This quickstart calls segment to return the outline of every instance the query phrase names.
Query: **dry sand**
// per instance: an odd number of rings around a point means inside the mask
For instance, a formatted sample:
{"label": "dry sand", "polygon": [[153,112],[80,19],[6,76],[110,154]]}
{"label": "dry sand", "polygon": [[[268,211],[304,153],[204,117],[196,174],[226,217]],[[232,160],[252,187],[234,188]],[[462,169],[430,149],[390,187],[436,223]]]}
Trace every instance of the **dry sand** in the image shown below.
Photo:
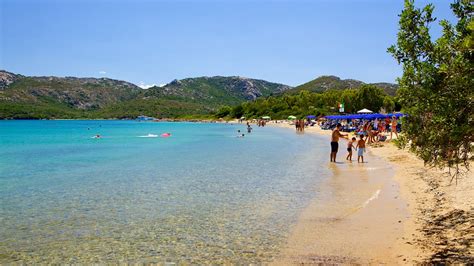
{"label": "dry sand", "polygon": [[[328,166],[334,173],[333,177],[327,181],[318,189],[320,197],[316,199],[303,211],[288,240],[287,246],[274,264],[278,265],[336,263],[375,264],[406,264],[446,262],[474,263],[474,177],[471,171],[456,183],[450,183],[450,178],[443,171],[424,166],[423,162],[408,151],[399,149],[390,143],[377,144],[368,146],[365,156],[367,164],[350,163],[346,161],[345,141],[341,141],[337,160],[342,163],[332,164],[328,162]],[[314,133],[328,136],[328,153],[330,131],[323,131],[316,126],[305,129],[305,133]],[[289,128],[289,124],[270,124]],[[353,160],[358,158],[354,152]]]}

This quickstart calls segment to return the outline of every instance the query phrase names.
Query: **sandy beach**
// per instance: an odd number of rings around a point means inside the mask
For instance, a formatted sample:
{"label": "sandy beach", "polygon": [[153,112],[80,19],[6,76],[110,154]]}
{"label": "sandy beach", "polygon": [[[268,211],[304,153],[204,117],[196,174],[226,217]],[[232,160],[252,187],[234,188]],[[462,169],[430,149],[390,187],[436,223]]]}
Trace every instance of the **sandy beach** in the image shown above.
{"label": "sandy beach", "polygon": [[[382,143],[369,146],[364,157],[368,163],[358,165],[356,156],[352,163],[345,160],[345,140],[341,140],[336,165],[328,162],[327,166],[334,172],[334,176],[318,188],[323,197],[312,202],[302,213],[290,236],[286,247],[279,258],[274,262],[275,265],[337,263],[386,264],[410,264],[441,261],[458,262],[473,262],[474,254],[474,206],[473,202],[474,178],[472,171],[454,183],[450,183],[450,178],[445,171],[424,166],[421,160],[408,151],[398,149],[393,143]],[[306,128],[305,133],[328,136],[328,146],[331,131],[323,131],[317,126]],[[277,124],[272,125],[294,129],[294,127],[284,123]],[[324,200],[324,193],[329,193],[331,200]]]}

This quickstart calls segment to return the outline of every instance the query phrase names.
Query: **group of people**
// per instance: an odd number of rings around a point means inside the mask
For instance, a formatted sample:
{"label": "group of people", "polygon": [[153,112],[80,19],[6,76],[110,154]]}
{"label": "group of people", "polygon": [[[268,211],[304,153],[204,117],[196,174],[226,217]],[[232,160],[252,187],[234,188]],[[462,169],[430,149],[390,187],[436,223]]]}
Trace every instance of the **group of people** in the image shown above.
{"label": "group of people", "polygon": [[294,121],[295,127],[297,132],[304,132],[304,129],[306,125],[304,120],[300,119],[302,120],[296,120]]}
{"label": "group of people", "polygon": [[390,132],[390,139],[393,139],[393,133],[398,139],[398,121],[395,116],[391,118],[393,119],[387,118],[384,120],[375,119],[375,120],[366,122],[361,125],[356,132],[363,135],[367,136],[367,142],[372,143],[387,139],[386,138],[385,133]]}
{"label": "group of people", "polygon": [[350,120],[343,120],[339,121],[331,120],[321,123],[321,129],[334,129],[337,124],[341,124],[341,131],[348,132],[354,132],[358,135],[365,135],[367,139],[367,143],[371,143],[380,141],[384,141],[388,138],[386,134],[390,133],[390,139],[393,139],[394,134],[398,139],[398,133],[400,128],[399,121],[394,115],[392,118],[369,120],[356,119]]}
{"label": "group of people", "polygon": [[[251,123],[247,121],[246,126],[247,124],[247,133],[249,134],[251,133],[253,129],[250,124]],[[238,138],[242,138],[245,137],[245,134],[240,132],[242,131],[240,130],[241,129],[237,130],[238,135],[237,136]]]}
{"label": "group of people", "polygon": [[[364,163],[364,158],[363,154],[365,153],[366,141],[363,134],[359,134],[359,141],[354,137],[348,141],[347,145],[347,149],[348,155],[346,156],[346,160],[352,161],[352,152],[354,148],[358,153],[358,157],[357,159],[360,164],[360,162]],[[331,147],[330,162],[336,162],[336,158],[339,146],[339,138],[344,138],[348,137],[348,134],[344,134],[340,132],[342,125],[338,123],[332,133],[331,138]],[[354,147],[354,143],[356,143],[355,145]]]}
{"label": "group of people", "polygon": [[[258,127],[265,127],[267,122],[266,120],[262,119],[260,120],[258,120],[257,123]],[[248,122],[247,123],[248,125]]]}

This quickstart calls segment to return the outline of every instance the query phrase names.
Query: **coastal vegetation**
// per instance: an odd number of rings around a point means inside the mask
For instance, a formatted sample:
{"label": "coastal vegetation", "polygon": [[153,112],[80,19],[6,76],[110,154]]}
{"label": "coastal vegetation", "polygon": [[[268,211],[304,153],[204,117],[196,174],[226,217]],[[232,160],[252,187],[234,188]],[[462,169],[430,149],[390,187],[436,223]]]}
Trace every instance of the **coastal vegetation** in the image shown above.
{"label": "coastal vegetation", "polygon": [[[353,79],[342,79],[338,77],[334,76],[321,76],[287,91],[289,93],[297,93],[303,90],[306,90],[312,92],[324,92],[328,90],[336,90],[355,89],[361,86],[367,84],[361,81]],[[370,83],[367,85],[373,85],[382,89],[389,95],[394,96],[399,85],[391,83],[380,82],[378,83]]]}
{"label": "coastal vegetation", "polygon": [[254,101],[246,102],[233,107],[225,106],[218,110],[216,114],[218,118],[228,117],[239,118],[243,116],[247,118],[259,118],[263,116],[269,116],[275,119],[285,119],[291,115],[303,118],[309,115],[321,116],[339,112],[338,107],[340,104],[344,104],[344,111],[349,113],[354,112],[363,108],[367,108],[376,111],[382,110],[388,112],[392,112],[400,109],[399,105],[394,97],[389,95],[381,88],[374,85],[364,84],[357,88],[349,89],[332,89],[319,93],[306,90],[302,90],[297,93],[287,93],[277,96],[272,96],[265,98],[260,98]]}
{"label": "coastal vegetation", "polygon": [[474,49],[474,39],[473,35],[474,25],[472,18],[474,10],[472,2],[468,0],[458,0],[451,4],[451,8],[457,20],[454,25],[447,20],[441,20],[442,34],[437,40],[433,40],[430,31],[430,26],[437,19],[433,17],[434,6],[430,4],[422,8],[415,7],[413,0],[406,0],[404,9],[400,15],[398,39],[396,44],[387,49],[403,68],[403,74],[399,81],[398,100],[403,107],[403,111],[408,114],[403,129],[405,138],[401,142],[402,146],[410,143],[410,148],[424,160],[427,164],[454,169],[453,177],[457,177],[462,169],[468,169],[473,150],[474,134],[474,81],[473,77],[474,69],[473,57]]}

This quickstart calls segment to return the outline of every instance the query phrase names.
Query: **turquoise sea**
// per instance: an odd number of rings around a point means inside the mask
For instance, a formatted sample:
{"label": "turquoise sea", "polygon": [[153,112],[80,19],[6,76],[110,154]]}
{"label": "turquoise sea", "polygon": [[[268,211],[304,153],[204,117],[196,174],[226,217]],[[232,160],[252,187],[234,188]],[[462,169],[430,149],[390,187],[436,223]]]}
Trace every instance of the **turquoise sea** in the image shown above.
{"label": "turquoise sea", "polygon": [[[254,131],[243,138],[237,138],[237,129],[245,131],[245,126],[240,124],[170,123],[125,121],[0,121],[0,263],[16,262],[71,263],[112,262],[145,263],[157,262],[214,263],[259,263],[271,261],[279,252],[303,208],[317,195],[318,183],[330,175],[327,168],[328,144],[326,139],[310,134],[298,135],[292,130],[273,127],[259,128],[253,125]],[[160,135],[165,132],[173,134],[168,138],[143,138],[149,134]],[[100,134],[103,138],[93,139],[94,134]]]}

